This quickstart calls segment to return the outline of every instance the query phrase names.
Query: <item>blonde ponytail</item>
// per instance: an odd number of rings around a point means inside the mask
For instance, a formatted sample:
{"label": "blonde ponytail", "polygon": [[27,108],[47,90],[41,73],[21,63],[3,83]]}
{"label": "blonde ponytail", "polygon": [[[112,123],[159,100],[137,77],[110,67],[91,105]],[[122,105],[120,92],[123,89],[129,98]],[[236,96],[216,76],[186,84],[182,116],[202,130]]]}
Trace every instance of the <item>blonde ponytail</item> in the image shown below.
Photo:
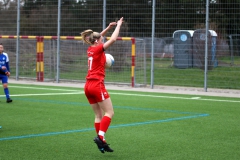
{"label": "blonde ponytail", "polygon": [[93,32],[91,29],[87,29],[89,30],[86,30],[81,33],[82,39],[84,42],[90,45],[95,44],[93,43],[97,40],[101,37],[101,34],[97,32]]}

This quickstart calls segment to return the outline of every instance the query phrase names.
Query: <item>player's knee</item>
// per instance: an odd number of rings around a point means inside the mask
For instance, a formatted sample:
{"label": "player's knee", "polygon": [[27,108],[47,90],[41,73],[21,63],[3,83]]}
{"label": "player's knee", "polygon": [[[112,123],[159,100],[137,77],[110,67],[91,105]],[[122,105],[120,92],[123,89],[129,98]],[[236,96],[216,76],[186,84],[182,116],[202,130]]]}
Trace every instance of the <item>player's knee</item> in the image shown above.
{"label": "player's knee", "polygon": [[108,111],[107,113],[110,118],[112,118],[114,115],[114,111],[112,110],[113,111]]}
{"label": "player's knee", "polygon": [[3,85],[3,88],[7,88],[8,86],[7,82],[6,84],[5,82]]}
{"label": "player's knee", "polygon": [[99,114],[95,114],[95,119],[101,120],[103,116],[103,114],[101,113],[97,113]]}

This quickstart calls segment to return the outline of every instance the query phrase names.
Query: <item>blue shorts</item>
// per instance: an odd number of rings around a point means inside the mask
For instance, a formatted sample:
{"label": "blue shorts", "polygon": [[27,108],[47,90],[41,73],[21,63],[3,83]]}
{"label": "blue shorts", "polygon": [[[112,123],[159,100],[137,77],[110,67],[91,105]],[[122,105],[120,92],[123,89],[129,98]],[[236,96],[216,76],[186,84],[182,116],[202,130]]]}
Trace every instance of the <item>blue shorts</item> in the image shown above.
{"label": "blue shorts", "polygon": [[9,76],[5,75],[0,74],[0,80],[2,80],[2,84],[7,83],[8,83],[8,77]]}

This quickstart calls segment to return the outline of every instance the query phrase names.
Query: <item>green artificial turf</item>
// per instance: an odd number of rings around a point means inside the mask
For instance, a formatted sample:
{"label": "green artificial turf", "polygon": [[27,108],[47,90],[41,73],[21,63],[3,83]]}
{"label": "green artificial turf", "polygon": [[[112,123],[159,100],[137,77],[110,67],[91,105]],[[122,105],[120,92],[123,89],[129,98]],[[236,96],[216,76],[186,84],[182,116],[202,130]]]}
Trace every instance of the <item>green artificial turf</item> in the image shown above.
{"label": "green artificial turf", "polygon": [[185,95],[140,92],[109,90],[114,107],[115,114],[110,127],[106,135],[106,140],[115,151],[112,153],[107,153],[101,154],[93,140],[96,135],[94,128],[94,114],[84,94],[83,89],[79,88],[27,85],[9,84],[10,92],[14,103],[6,104],[3,92],[0,91],[0,126],[3,126],[0,130],[0,160],[73,160],[77,159],[86,160],[95,160],[99,159],[112,160],[227,160],[237,160],[240,156],[240,120],[239,116],[240,110],[240,98],[213,97],[207,96]]}

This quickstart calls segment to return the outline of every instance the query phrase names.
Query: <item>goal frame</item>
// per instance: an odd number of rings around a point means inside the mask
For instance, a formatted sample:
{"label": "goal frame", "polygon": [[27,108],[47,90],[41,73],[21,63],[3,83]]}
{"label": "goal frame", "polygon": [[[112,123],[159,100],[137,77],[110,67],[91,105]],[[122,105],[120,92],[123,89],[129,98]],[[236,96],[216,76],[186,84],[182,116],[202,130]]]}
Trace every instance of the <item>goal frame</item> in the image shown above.
{"label": "goal frame", "polygon": [[[36,77],[37,81],[42,82],[44,81],[44,39],[54,39],[54,40],[58,39],[58,36],[31,36],[25,35],[21,36],[11,35],[0,35],[0,39],[16,39],[17,41],[18,37],[20,39],[36,39],[36,54],[37,58],[36,63]],[[135,87],[135,61],[136,53],[135,38],[133,37],[118,37],[117,40],[127,41],[131,41],[131,82],[131,86],[134,87]],[[82,37],[80,36],[60,36],[59,38],[62,40],[82,40]],[[109,38],[111,37],[106,37],[107,40],[111,39]],[[16,61],[16,65],[18,64]],[[17,71],[16,74],[18,74]],[[15,76],[18,77],[18,75]],[[18,67],[17,65],[16,68]]]}

